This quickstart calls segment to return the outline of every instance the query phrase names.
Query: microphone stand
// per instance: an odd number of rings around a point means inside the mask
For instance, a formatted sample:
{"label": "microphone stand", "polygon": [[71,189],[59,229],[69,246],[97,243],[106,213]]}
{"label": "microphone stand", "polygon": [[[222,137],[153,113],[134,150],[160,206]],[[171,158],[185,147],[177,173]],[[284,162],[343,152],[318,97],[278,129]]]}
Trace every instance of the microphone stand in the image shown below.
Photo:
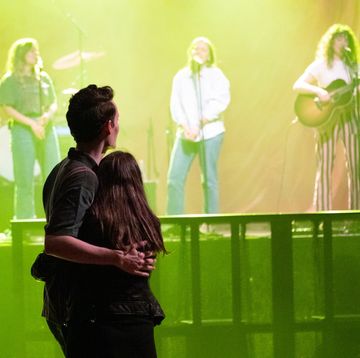
{"label": "microphone stand", "polygon": [[359,119],[360,114],[360,110],[359,105],[360,105],[359,100],[359,75],[358,64],[355,60],[354,62],[354,70],[353,70],[355,86],[355,102],[356,100],[355,107],[355,114],[357,122],[359,123],[360,117]]}
{"label": "microphone stand", "polygon": [[76,29],[78,33],[78,48],[80,59],[80,76],[78,77],[80,84],[80,88],[83,88],[85,80],[85,68],[84,64],[85,64],[83,56],[84,49],[83,48],[83,39],[87,36],[86,33],[76,20],[72,14],[68,12],[66,12],[62,9],[60,7],[55,1],[55,0],[50,1],[52,2],[54,6],[64,18],[68,19],[71,23]]}
{"label": "microphone stand", "polygon": [[[149,120],[149,125],[147,131],[147,157],[146,168],[147,178],[145,173],[143,173],[143,178],[145,190],[150,206],[155,213],[157,211],[156,200],[156,189],[158,181],[159,173],[157,169],[156,162],[155,150],[154,137],[152,117]],[[155,174],[155,179],[152,179],[152,174]]]}
{"label": "microphone stand", "polygon": [[157,168],[156,162],[155,149],[154,138],[153,125],[152,118],[150,118],[149,121],[149,126],[147,132],[147,166],[146,171],[148,175],[148,179],[151,180],[152,176],[152,172],[154,175],[156,180],[157,180],[159,176],[159,172]]}
{"label": "microphone stand", "polygon": [[69,12],[66,16],[76,29],[78,33],[78,47],[80,59],[80,79],[79,77],[80,84],[80,88],[83,88],[85,80],[85,64],[83,56],[84,49],[83,48],[83,40],[86,35],[84,31],[78,23],[70,13]]}
{"label": "microphone stand", "polygon": [[203,170],[204,188],[203,187],[204,192],[205,202],[205,213],[208,214],[208,177],[207,172],[206,155],[206,151],[204,135],[202,119],[203,119],[202,97],[201,82],[201,76],[200,74],[201,70],[201,66],[199,63],[197,74],[198,96],[198,104],[200,119],[200,128],[199,135],[200,133],[199,150],[200,162],[202,166]]}
{"label": "microphone stand", "polygon": [[167,147],[167,159],[168,163],[170,162],[172,146],[173,146],[174,140],[173,126],[171,116],[170,114],[168,117],[168,124],[165,131]]}
{"label": "microphone stand", "polygon": [[39,112],[40,116],[42,116],[44,112],[43,104],[43,100],[42,85],[41,74],[43,70],[43,64],[41,56],[34,68],[35,73],[35,77],[38,83],[39,99]]}
{"label": "microphone stand", "polygon": [[359,87],[358,89],[359,83],[359,76],[358,65],[357,60],[353,58],[352,53],[350,53],[346,50],[344,50],[344,56],[346,60],[348,68],[350,69],[349,74],[351,82],[353,82],[355,86],[355,116],[358,123],[360,119],[359,114],[360,116],[359,107],[360,103],[359,98]]}

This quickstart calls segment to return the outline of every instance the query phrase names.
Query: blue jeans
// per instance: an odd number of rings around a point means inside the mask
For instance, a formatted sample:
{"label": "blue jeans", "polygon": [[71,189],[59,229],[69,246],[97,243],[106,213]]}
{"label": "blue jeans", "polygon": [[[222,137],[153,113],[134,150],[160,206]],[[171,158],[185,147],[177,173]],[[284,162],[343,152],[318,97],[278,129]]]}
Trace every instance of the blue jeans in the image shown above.
{"label": "blue jeans", "polygon": [[[199,154],[200,164],[202,175],[202,183],[204,194],[204,209],[205,213],[217,213],[219,209],[218,177],[217,172],[217,163],[221,147],[223,140],[224,132],[215,137],[204,141],[203,143],[187,141],[180,138],[176,138],[171,156],[167,182],[168,186],[167,211],[167,215],[178,215],[184,213],[184,188],[186,179],[192,163],[196,155]],[[206,169],[207,185],[205,184],[204,175],[204,166]],[[204,154],[202,154],[202,148],[204,148]]]}
{"label": "blue jeans", "polygon": [[37,139],[33,134],[30,128],[19,124],[14,124],[11,129],[12,138],[11,143],[13,159],[14,177],[15,184],[14,189],[14,215],[16,219],[27,219],[35,217],[34,188],[34,172],[35,160],[37,159],[40,165],[42,177],[44,181],[52,169],[60,160],[60,155],[58,139],[54,128],[50,123],[46,129],[46,134],[43,140]]}

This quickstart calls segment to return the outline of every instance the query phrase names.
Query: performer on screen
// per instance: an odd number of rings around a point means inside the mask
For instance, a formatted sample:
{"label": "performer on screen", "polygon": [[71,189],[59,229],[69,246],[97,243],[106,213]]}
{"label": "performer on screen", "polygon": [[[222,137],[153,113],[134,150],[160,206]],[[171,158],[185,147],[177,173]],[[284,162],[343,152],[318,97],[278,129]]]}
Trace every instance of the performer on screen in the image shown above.
{"label": "performer on screen", "polygon": [[[340,24],[334,24],[323,35],[318,45],[315,61],[310,64],[294,84],[293,89],[300,94],[314,95],[316,107],[324,111],[333,107],[327,121],[317,127],[315,132],[316,144],[316,155],[317,167],[313,200],[313,206],[317,211],[332,210],[332,176],[337,142],[340,138],[344,145],[346,157],[346,163],[348,178],[348,209],[360,209],[359,154],[359,119],[357,115],[358,111],[355,100],[356,94],[356,85],[358,68],[359,44],[353,32],[349,26]],[[342,89],[343,93],[348,95],[349,100],[341,106],[334,105],[334,86]]]}
{"label": "performer on screen", "polygon": [[197,37],[191,42],[188,52],[188,65],[177,73],[173,79],[173,83],[170,106],[172,117],[178,126],[176,138],[172,151],[168,176],[167,215],[184,214],[184,186],[191,165],[196,155],[199,154],[204,194],[204,213],[217,213],[219,209],[219,201],[217,164],[225,130],[222,114],[226,109],[230,101],[229,81],[216,65],[214,46],[206,37]]}
{"label": "performer on screen", "polygon": [[0,103],[3,107],[6,114],[10,117],[11,137],[15,186],[14,195],[14,206],[15,218],[20,219],[35,218],[34,191],[34,171],[35,159],[39,161],[43,179],[47,177],[52,168],[60,159],[58,140],[52,122],[53,116],[57,109],[56,99],[53,84],[48,74],[42,70],[42,61],[40,57],[38,44],[35,39],[23,38],[16,41],[9,49],[6,72],[1,81],[0,88]]}

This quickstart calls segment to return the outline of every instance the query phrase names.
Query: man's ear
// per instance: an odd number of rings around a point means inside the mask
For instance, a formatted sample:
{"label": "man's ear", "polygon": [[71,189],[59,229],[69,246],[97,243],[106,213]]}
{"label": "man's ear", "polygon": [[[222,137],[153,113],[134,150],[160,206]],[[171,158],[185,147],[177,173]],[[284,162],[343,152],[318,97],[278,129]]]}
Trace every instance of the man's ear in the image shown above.
{"label": "man's ear", "polygon": [[109,130],[111,127],[113,129],[115,126],[114,120],[109,120],[108,122],[109,128],[108,126]]}
{"label": "man's ear", "polygon": [[111,130],[114,126],[114,125],[113,121],[109,120],[106,122],[105,129],[105,134],[108,135],[110,134]]}
{"label": "man's ear", "polygon": [[107,121],[103,126],[101,132],[101,138],[103,139],[105,138],[110,134],[111,130],[111,124],[109,122],[111,121]]}

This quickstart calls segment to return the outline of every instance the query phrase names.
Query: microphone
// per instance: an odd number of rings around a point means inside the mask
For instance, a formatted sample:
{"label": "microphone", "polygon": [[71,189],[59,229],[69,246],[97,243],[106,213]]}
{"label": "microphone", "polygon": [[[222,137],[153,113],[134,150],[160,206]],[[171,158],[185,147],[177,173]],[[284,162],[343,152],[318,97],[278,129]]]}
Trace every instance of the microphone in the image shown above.
{"label": "microphone", "polygon": [[343,49],[342,53],[345,60],[348,64],[348,65],[352,66],[353,65],[355,61],[354,58],[354,54],[351,48],[347,46],[344,46]]}
{"label": "microphone", "polygon": [[38,59],[37,64],[38,68],[40,71],[43,70],[43,62],[42,57],[38,56]]}
{"label": "microphone", "polygon": [[204,64],[205,61],[197,55],[195,55],[194,54],[193,59],[196,63],[200,65]]}
{"label": "microphone", "polygon": [[192,53],[192,58],[196,63],[200,65],[204,64],[205,61],[198,55],[195,49],[193,49],[191,55]]}
{"label": "microphone", "polygon": [[36,78],[40,80],[41,73],[43,70],[43,61],[41,57],[40,56],[39,54],[37,61],[37,62],[34,67],[34,71],[36,76]]}

